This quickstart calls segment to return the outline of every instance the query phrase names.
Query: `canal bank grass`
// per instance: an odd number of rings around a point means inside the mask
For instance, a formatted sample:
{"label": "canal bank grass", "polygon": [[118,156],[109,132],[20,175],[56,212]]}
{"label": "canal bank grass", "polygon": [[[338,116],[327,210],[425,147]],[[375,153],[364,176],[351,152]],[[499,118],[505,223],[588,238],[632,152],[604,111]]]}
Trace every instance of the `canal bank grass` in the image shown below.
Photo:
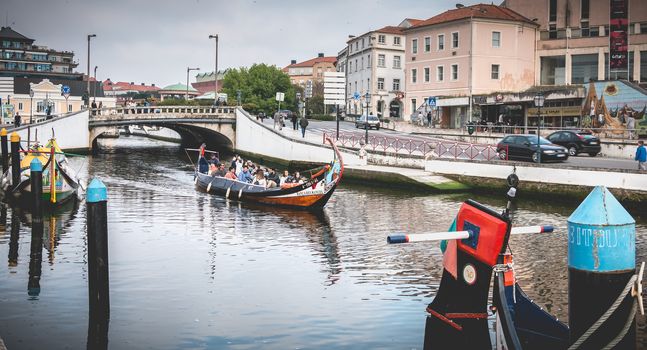
{"label": "canal bank grass", "polygon": [[[518,186],[517,199],[520,196],[531,196],[546,202],[558,203],[565,205],[579,205],[594,188],[587,186],[553,184],[525,181],[522,180]],[[459,175],[445,175],[443,176],[468,185],[475,193],[486,194],[498,194],[505,193],[509,188],[505,179],[500,179]],[[609,188],[610,192],[618,199],[627,210],[640,216],[644,208],[645,203],[647,203],[647,192],[639,192],[621,189]]]}

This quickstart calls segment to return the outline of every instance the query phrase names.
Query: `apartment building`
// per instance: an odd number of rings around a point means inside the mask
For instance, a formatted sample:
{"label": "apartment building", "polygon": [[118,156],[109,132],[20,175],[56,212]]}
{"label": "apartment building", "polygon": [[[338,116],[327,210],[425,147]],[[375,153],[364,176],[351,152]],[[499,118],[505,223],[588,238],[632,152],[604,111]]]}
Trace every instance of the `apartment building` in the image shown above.
{"label": "apartment building", "polygon": [[291,60],[291,64],[282,69],[283,71],[289,75],[290,79],[293,84],[304,85],[309,80],[323,80],[323,72],[332,72],[336,71],[335,65],[337,61],[336,57],[329,56],[329,57],[324,56],[324,53],[319,53],[318,56],[312,59],[301,62],[297,62],[297,60]]}
{"label": "apartment building", "polygon": [[494,5],[479,4],[471,6],[462,6],[442,13],[404,29],[405,39],[405,97],[404,116],[407,120],[411,115],[432,110],[427,104],[428,97],[435,97],[438,109],[432,109],[437,114],[442,127],[459,128],[468,121],[479,119],[480,108],[473,108],[473,98],[477,95],[485,95],[497,92],[521,91],[531,87],[535,81],[535,39],[538,25],[530,19],[508,8]]}

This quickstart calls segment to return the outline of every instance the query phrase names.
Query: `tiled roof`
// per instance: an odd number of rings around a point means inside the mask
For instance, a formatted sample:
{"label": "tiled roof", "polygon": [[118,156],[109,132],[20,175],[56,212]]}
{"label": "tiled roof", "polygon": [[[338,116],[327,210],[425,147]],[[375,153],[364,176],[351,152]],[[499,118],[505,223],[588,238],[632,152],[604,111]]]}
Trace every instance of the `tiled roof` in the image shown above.
{"label": "tiled roof", "polygon": [[395,26],[386,26],[382,28],[375,31],[376,32],[380,33],[393,34],[402,34],[404,28]]}
{"label": "tiled roof", "polygon": [[417,25],[418,24],[424,20],[410,18],[406,18],[405,21],[407,21],[413,26]]}
{"label": "tiled roof", "polygon": [[284,68],[284,69],[297,67],[311,67],[318,63],[331,63],[334,65],[337,61],[337,57],[331,56],[327,56],[329,57],[317,57],[309,60],[294,64],[292,64]]}
{"label": "tiled roof", "polygon": [[405,30],[410,30],[432,25],[450,22],[470,18],[469,17],[501,20],[525,22],[531,24],[536,24],[536,23],[512,10],[507,8],[488,4],[479,4],[455,9],[449,10],[428,19],[420,22]]}
{"label": "tiled roof", "polygon": [[153,91],[160,90],[160,88],[156,86],[144,85],[131,84],[128,82],[116,82],[114,83],[108,79],[102,83],[105,91],[136,91],[140,92]]}
{"label": "tiled roof", "polygon": [[0,38],[14,39],[15,40],[26,41],[33,42],[34,40],[27,37],[15,31],[10,27],[1,27],[0,30]]}

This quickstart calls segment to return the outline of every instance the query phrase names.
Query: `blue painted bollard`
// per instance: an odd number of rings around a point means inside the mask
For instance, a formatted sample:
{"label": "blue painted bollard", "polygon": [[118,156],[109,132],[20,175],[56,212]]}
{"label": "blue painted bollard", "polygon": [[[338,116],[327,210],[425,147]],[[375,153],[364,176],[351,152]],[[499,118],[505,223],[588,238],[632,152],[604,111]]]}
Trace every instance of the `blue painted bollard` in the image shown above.
{"label": "blue painted bollard", "polygon": [[611,193],[605,188],[598,185],[586,198],[568,219],[568,257],[569,279],[569,318],[571,343],[582,343],[581,348],[601,348],[617,337],[628,322],[633,324],[615,348],[622,349],[635,349],[635,325],[631,315],[633,299],[629,293],[624,293],[624,299],[616,310],[600,328],[584,341],[580,337],[608,310],[623,291],[635,272],[635,221]]}
{"label": "blue painted bollard", "polygon": [[42,209],[42,163],[35,157],[30,164],[30,185],[32,213],[32,230],[29,269],[28,294],[33,297],[40,295],[40,281],[42,269],[43,230]]}
{"label": "blue painted bollard", "polygon": [[109,295],[108,246],[107,211],[107,189],[101,181],[95,178],[88,187],[86,193],[87,215],[88,269],[89,307],[88,342],[88,349],[107,349],[107,338],[110,313]]}

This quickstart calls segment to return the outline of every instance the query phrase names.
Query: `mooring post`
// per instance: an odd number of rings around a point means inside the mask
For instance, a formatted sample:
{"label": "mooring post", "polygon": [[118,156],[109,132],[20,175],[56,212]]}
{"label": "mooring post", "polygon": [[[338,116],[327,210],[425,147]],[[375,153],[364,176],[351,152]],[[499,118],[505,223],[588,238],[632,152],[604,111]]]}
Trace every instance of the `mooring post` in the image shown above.
{"label": "mooring post", "polygon": [[11,143],[11,160],[12,182],[12,189],[16,189],[19,184],[20,180],[20,136],[16,132],[12,132],[10,137]]}
{"label": "mooring post", "polygon": [[43,172],[42,164],[38,158],[34,158],[30,164],[30,187],[32,196],[31,200],[32,210],[32,222],[38,222],[42,223],[42,197],[43,187],[42,170]]}
{"label": "mooring post", "polygon": [[8,169],[8,159],[9,155],[8,150],[8,141],[7,132],[6,128],[2,128],[0,131],[0,150],[2,154],[2,169],[3,175]]}
{"label": "mooring post", "polygon": [[42,193],[42,163],[35,157],[30,164],[30,187],[32,196],[31,200],[32,210],[32,230],[30,256],[29,268],[28,291],[28,296],[38,296],[40,293],[40,281],[42,269],[43,230],[42,207],[41,201]]}
{"label": "mooring post", "polygon": [[107,189],[101,181],[95,178],[87,188],[87,220],[88,254],[88,271],[89,307],[88,344],[88,349],[107,349],[107,335],[110,312],[109,299],[108,247],[107,212]]}
{"label": "mooring post", "polygon": [[[626,287],[635,273],[635,221],[611,193],[605,187],[597,186],[568,218],[569,317],[571,343],[581,343],[580,348],[602,348],[620,335],[620,340],[614,348],[623,349],[634,349],[636,345],[635,332],[635,323],[632,311],[634,301],[631,293],[626,291]],[[590,328],[611,308],[617,298],[623,299],[618,307],[602,325],[585,340],[579,338]],[[626,324],[630,324],[628,331],[622,336],[622,331]]]}

